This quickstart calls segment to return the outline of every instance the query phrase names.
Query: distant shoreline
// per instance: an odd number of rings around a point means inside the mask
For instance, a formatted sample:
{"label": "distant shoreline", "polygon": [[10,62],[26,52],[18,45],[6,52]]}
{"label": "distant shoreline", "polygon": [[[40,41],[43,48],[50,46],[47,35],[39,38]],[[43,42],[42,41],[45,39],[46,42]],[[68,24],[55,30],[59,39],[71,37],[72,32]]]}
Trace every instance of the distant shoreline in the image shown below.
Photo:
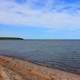
{"label": "distant shoreline", "polygon": [[0,40],[25,40],[23,38],[11,37],[0,37]]}

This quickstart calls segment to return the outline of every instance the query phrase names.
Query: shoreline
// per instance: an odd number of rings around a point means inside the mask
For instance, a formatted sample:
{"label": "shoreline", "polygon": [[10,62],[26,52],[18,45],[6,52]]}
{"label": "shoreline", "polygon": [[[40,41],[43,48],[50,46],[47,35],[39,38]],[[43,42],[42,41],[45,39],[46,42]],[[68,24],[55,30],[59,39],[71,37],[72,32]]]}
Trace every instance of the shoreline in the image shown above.
{"label": "shoreline", "polygon": [[47,64],[45,64],[41,62],[32,61],[31,59],[26,59],[23,57],[15,56],[11,55],[13,56],[9,55],[4,55],[6,54],[2,55],[4,54],[0,54],[0,56],[8,57],[15,58],[21,60],[26,61],[30,63],[44,67],[51,69],[54,69],[62,71],[73,74],[78,75],[80,75],[80,73],[74,70],[73,71],[69,70],[71,71],[62,69],[61,68],[51,67]]}
{"label": "shoreline", "polygon": [[80,80],[80,75],[75,74],[63,71],[57,69],[53,69],[46,67],[35,64],[27,61],[21,60],[23,59],[18,59],[14,57],[4,56],[0,56],[0,65],[1,65],[13,71],[13,72],[17,72],[15,73],[19,74],[25,78],[23,80],[29,79],[30,80]]}

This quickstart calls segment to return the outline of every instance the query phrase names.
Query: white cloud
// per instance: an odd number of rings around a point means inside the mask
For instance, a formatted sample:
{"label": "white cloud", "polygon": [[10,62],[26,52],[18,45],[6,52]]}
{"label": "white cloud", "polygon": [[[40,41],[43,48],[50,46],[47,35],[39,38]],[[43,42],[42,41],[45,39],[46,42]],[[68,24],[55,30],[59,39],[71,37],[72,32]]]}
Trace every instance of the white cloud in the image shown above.
{"label": "white cloud", "polygon": [[[67,8],[69,6],[66,6],[66,11],[63,6],[60,5],[58,5],[55,9],[55,6],[53,7],[50,5],[52,1],[53,0],[46,0],[49,2],[41,9],[35,9],[36,5],[34,8],[30,6],[33,4],[33,3],[28,0],[29,1],[23,4],[19,4],[14,1],[16,0],[0,0],[0,23],[5,24],[9,24],[22,25],[20,24],[25,25],[36,26],[49,27],[47,28],[52,27],[50,28],[57,27],[64,27],[62,26],[66,27],[64,26],[68,27],[72,26],[76,27],[74,26],[80,26],[80,21],[79,23],[80,19],[80,13],[78,9],[77,13],[73,14],[75,11],[74,11],[76,7],[80,8],[78,6],[74,5],[74,7],[70,7],[69,5],[70,8],[68,9],[72,10],[73,13],[67,13],[71,11],[68,11]],[[50,9],[52,8],[54,8],[52,12],[52,9],[50,13]],[[60,13],[60,10],[64,10],[62,11]],[[61,8],[59,7],[61,6]],[[57,10],[59,11],[56,11]]]}

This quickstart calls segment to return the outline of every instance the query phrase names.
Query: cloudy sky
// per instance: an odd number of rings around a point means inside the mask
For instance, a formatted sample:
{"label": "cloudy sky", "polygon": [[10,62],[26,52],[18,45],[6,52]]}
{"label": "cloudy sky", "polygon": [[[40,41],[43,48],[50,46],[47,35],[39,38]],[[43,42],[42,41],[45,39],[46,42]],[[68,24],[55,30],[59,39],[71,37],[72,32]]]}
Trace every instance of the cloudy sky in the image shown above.
{"label": "cloudy sky", "polygon": [[28,39],[80,39],[80,0],[0,0],[0,35],[1,37],[4,36],[16,37],[20,37]]}

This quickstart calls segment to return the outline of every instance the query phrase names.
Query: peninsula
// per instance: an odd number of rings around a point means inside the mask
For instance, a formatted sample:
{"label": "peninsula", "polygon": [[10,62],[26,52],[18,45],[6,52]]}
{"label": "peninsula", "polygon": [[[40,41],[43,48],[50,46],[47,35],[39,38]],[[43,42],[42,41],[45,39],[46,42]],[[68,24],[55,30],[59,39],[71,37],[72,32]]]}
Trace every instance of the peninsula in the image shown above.
{"label": "peninsula", "polygon": [[0,37],[0,40],[23,40],[23,38],[11,37]]}

